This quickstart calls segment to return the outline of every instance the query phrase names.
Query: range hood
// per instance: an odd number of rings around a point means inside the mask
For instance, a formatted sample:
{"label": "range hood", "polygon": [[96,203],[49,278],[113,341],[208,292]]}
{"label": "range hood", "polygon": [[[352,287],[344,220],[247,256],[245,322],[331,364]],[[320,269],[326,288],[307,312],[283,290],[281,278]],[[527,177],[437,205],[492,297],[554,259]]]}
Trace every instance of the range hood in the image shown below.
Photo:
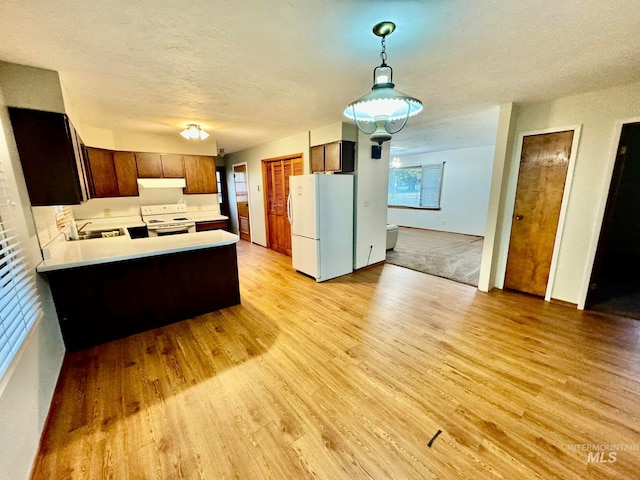
{"label": "range hood", "polygon": [[184,178],[138,178],[137,182],[140,187],[147,188],[186,188],[186,182]]}

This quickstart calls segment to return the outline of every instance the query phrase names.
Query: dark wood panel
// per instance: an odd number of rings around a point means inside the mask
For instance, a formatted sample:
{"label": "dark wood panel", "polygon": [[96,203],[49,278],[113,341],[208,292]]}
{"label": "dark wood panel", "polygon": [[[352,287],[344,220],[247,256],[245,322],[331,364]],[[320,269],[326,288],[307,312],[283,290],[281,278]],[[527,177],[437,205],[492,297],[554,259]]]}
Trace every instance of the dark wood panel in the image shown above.
{"label": "dark wood panel", "polygon": [[162,169],[163,177],[168,178],[181,178],[185,175],[182,155],[170,154],[162,154],[161,157]]}
{"label": "dark wood panel", "polygon": [[126,261],[47,272],[65,344],[69,350],[79,350],[230,306],[240,303],[235,243],[229,246],[201,249],[169,255],[161,255]]}
{"label": "dark wood panel", "polygon": [[116,174],[112,152],[108,150],[87,147],[86,149],[90,172],[92,191],[92,196],[99,198],[108,197],[114,197],[119,195],[118,182],[117,184]]}
{"label": "dark wood panel", "polygon": [[139,178],[162,178],[163,174],[162,169],[161,155],[158,153],[152,153],[136,152],[135,156]]}
{"label": "dark wood panel", "polygon": [[224,230],[228,230],[228,224],[227,220],[218,220],[214,221],[210,221],[196,222],[196,231],[204,231],[221,229]]}
{"label": "dark wood panel", "polygon": [[204,194],[217,193],[216,169],[215,164],[215,157],[207,156],[183,155],[186,186],[185,194]]}
{"label": "dark wood panel", "polygon": [[113,152],[113,159],[119,193],[120,196],[134,196],[138,195],[138,187],[137,182],[138,174],[136,162],[134,153],[130,152]]}
{"label": "dark wood panel", "polygon": [[324,163],[324,171],[341,171],[342,167],[341,156],[341,142],[334,142],[328,144],[324,146],[324,152],[325,156]]}
{"label": "dark wood panel", "polygon": [[10,107],[9,114],[30,200],[33,206],[79,204],[83,199],[80,184],[80,175],[71,137],[71,128],[67,117],[63,114]]}
{"label": "dark wood panel", "polygon": [[311,161],[311,173],[322,172],[325,170],[325,166],[324,145],[315,146],[311,147],[310,153]]}

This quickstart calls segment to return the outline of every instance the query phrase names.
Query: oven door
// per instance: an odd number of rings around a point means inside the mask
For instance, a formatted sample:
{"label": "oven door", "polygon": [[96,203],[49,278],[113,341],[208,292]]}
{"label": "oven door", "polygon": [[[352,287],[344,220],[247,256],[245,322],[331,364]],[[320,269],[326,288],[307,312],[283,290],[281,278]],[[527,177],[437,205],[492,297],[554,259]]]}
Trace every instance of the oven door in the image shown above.
{"label": "oven door", "polygon": [[150,237],[163,236],[182,234],[195,232],[195,225],[179,225],[181,226],[161,227],[156,227],[148,229]]}

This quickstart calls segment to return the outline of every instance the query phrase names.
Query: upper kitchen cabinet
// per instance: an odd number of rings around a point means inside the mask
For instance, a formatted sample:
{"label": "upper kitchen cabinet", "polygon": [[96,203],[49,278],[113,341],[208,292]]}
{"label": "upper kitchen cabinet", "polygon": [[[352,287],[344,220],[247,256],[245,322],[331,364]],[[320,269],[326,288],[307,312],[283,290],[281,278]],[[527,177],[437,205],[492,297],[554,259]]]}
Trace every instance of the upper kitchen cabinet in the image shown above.
{"label": "upper kitchen cabinet", "polygon": [[216,169],[215,162],[215,157],[209,156],[199,156],[183,155],[186,185],[185,194],[204,194],[217,193]]}
{"label": "upper kitchen cabinet", "polygon": [[185,172],[184,168],[182,155],[170,154],[161,154],[162,173],[164,178],[181,178],[185,177]]}
{"label": "upper kitchen cabinet", "polygon": [[139,175],[137,170],[137,166],[134,152],[121,152],[113,151],[113,159],[119,194],[121,196],[138,196],[138,190],[137,179]]}
{"label": "upper kitchen cabinet", "polygon": [[163,172],[161,155],[158,153],[144,153],[136,152],[135,157],[139,178],[163,178]]}
{"label": "upper kitchen cabinet", "polygon": [[89,168],[88,174],[91,193],[91,197],[101,198],[105,197],[126,196],[133,196],[138,195],[137,180],[138,175],[135,157],[132,152],[119,152],[89,147],[86,148]]}
{"label": "upper kitchen cabinet", "polygon": [[86,178],[84,172],[81,143],[67,116],[60,113],[49,112],[10,107],[9,112],[18,151],[31,203],[33,206],[78,204],[87,199]]}
{"label": "upper kitchen cabinet", "polygon": [[344,140],[311,147],[311,170],[313,173],[320,172],[332,172],[341,173],[339,172],[349,173],[354,171],[355,163],[355,142]]}

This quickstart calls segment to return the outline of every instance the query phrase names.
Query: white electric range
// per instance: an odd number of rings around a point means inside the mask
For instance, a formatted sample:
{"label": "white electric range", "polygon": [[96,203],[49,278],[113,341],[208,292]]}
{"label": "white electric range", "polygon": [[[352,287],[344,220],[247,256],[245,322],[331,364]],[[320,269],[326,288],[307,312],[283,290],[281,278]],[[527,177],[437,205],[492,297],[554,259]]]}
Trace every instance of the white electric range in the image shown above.
{"label": "white electric range", "polygon": [[146,225],[150,237],[172,235],[186,233],[192,233],[196,231],[195,225],[195,221],[188,218],[186,204],[180,202],[179,204],[157,205],[153,205],[141,206],[141,216],[143,221]]}

